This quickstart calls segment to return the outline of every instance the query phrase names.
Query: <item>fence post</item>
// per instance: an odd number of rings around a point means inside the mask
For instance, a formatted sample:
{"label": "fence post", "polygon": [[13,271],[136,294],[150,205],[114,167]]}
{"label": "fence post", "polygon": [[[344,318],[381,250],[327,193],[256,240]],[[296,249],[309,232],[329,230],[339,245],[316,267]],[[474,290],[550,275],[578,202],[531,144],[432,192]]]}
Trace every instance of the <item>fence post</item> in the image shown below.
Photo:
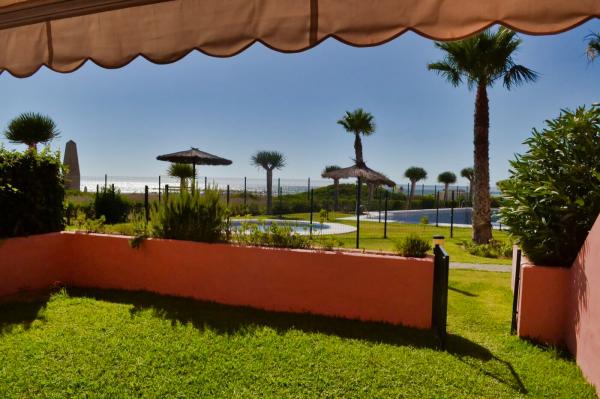
{"label": "fence post", "polygon": [[437,185],[434,185],[435,204],[436,206],[436,227],[439,227],[439,198],[437,190]]}
{"label": "fence post", "polygon": [[432,309],[432,327],[439,341],[441,349],[445,349],[447,333],[446,329],[447,323],[447,308],[448,286],[449,262],[449,257],[444,248],[437,243],[434,248],[434,273],[433,286]]}
{"label": "fence post", "polygon": [[169,186],[167,183],[165,186],[165,201],[168,201],[169,193]]}
{"label": "fence post", "polygon": [[149,219],[149,212],[148,193],[148,187],[146,184],[144,194],[144,199],[145,217],[146,223],[148,223]]}
{"label": "fence post", "polygon": [[453,238],[453,231],[454,217],[454,213],[455,191],[452,191],[451,198],[451,210],[450,229],[450,238]]}
{"label": "fence post", "polygon": [[362,183],[360,178],[357,178],[356,202],[356,228],[357,226],[356,235],[356,246],[357,250],[359,248],[360,234],[360,213],[361,191],[361,187]]}
{"label": "fence post", "polygon": [[424,182],[422,185],[421,193],[421,197],[424,197]]}
{"label": "fence post", "polygon": [[278,178],[277,185],[277,192],[279,207],[279,213],[281,217],[283,213],[282,210],[282,200],[281,196],[282,192],[280,181],[280,178]]}
{"label": "fence post", "polygon": [[384,239],[387,239],[387,223],[388,205],[388,192],[386,189],[385,196],[385,202],[384,221]]}
{"label": "fence post", "polygon": [[522,254],[520,249],[518,249],[516,255],[515,275],[513,291],[512,317],[511,320],[511,334],[515,334],[517,330],[518,301],[519,299],[520,280],[521,260]]}
{"label": "fence post", "polygon": [[381,195],[381,191],[379,191],[378,196],[378,223],[381,223],[381,201],[382,203]]}
{"label": "fence post", "polygon": [[96,187],[96,193],[100,192],[99,191],[99,184],[97,184]]}
{"label": "fence post", "polygon": [[247,179],[248,178],[244,177],[244,192],[243,199],[244,207],[246,207],[247,203]]}
{"label": "fence post", "polygon": [[311,187],[310,178],[309,176],[308,180],[307,191],[307,195],[309,199],[310,197]]}
{"label": "fence post", "polygon": [[159,174],[158,179],[158,200],[160,204],[161,201],[161,177]]}
{"label": "fence post", "polygon": [[107,174],[105,174],[105,181],[104,188],[106,192],[107,189]]}
{"label": "fence post", "polygon": [[227,188],[226,195],[226,199],[227,207],[229,207],[230,201],[230,186],[228,183]]}
{"label": "fence post", "polygon": [[313,223],[313,213],[314,197],[314,193],[312,189],[311,189],[309,195],[310,193],[310,219],[309,230],[310,236],[312,239]]}

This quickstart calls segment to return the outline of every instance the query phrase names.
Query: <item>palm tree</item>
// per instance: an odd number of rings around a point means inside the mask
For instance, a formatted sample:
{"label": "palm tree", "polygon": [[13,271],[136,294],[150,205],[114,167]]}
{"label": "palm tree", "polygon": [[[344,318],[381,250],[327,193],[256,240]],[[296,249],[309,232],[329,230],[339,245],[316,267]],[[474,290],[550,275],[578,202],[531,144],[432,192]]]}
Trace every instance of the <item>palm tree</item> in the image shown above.
{"label": "palm tree", "polygon": [[600,55],[600,33],[592,33],[586,37],[587,41],[588,39],[587,54],[589,60],[592,61],[597,57]]}
{"label": "palm tree", "polygon": [[251,163],[255,166],[265,168],[267,175],[267,214],[271,214],[272,204],[272,178],[274,169],[282,169],[286,164],[285,156],[281,153],[276,151],[259,151],[251,157]]}
{"label": "palm tree", "polygon": [[467,179],[469,182],[469,202],[472,202],[472,191],[474,175],[474,171],[472,167],[467,167],[462,169],[460,173],[462,177]]}
{"label": "palm tree", "polygon": [[425,169],[418,167],[413,166],[408,168],[405,172],[405,177],[408,178],[411,183],[411,187],[408,204],[406,205],[410,205],[414,197],[417,181],[423,180],[427,178],[427,173]]}
{"label": "palm tree", "polygon": [[[339,179],[333,179],[334,183],[334,211],[338,211],[339,188]],[[336,165],[327,165],[322,172],[322,178],[324,174],[341,169],[341,167]]]}
{"label": "palm tree", "polygon": [[171,163],[168,170],[168,175],[174,177],[180,178],[180,192],[184,192],[187,188],[187,179],[195,177],[192,166],[188,164],[176,163]]}
{"label": "palm tree", "polygon": [[351,112],[347,111],[342,119],[338,120],[337,123],[344,127],[345,130],[349,133],[354,134],[355,138],[354,146],[355,152],[355,162],[357,166],[366,166],[363,157],[362,143],[360,135],[369,136],[375,132],[375,126],[374,117],[369,113],[360,108],[359,108]]}
{"label": "palm tree", "polygon": [[446,171],[438,175],[438,182],[443,183],[444,185],[444,202],[446,202],[448,198],[448,191],[449,185],[455,183],[456,181],[456,175],[450,171]]}
{"label": "palm tree", "polygon": [[428,69],[436,72],[448,80],[454,86],[458,86],[465,81],[469,89],[476,88],[474,124],[474,185],[473,240],[477,243],[488,243],[492,237],[490,193],[489,188],[489,109],[487,89],[500,79],[507,90],[527,82],[534,82],[539,75],[529,68],[515,63],[513,55],[522,42],[512,30],[501,27],[497,30],[493,31],[489,29],[479,34],[460,41],[450,42],[436,42],[435,46],[444,52],[445,56],[442,61],[429,64]]}
{"label": "palm tree", "polygon": [[60,135],[55,123],[50,117],[36,113],[28,112],[30,113],[24,113],[13,119],[9,124],[4,133],[5,137],[12,143],[19,143],[26,144],[30,150],[37,151],[37,143],[47,143],[56,138]]}

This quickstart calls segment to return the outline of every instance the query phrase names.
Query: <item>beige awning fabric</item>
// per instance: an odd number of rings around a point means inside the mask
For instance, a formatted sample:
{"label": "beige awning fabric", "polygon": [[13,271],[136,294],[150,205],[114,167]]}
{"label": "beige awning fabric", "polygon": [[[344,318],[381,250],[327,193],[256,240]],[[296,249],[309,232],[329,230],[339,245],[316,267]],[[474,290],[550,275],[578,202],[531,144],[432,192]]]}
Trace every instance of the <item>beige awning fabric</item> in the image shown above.
{"label": "beige awning fabric", "polygon": [[120,68],[140,55],[155,63],[173,63],[195,49],[213,56],[226,57],[237,54],[258,41],[273,49],[284,52],[304,51],[331,36],[353,46],[372,46],[386,42],[410,30],[435,40],[452,40],[462,38],[498,23],[527,34],[548,34],[561,32],[600,15],[600,0],[0,0],[0,72],[5,70],[18,77],[30,76],[44,65],[58,72],[72,72],[89,60],[107,68]]}

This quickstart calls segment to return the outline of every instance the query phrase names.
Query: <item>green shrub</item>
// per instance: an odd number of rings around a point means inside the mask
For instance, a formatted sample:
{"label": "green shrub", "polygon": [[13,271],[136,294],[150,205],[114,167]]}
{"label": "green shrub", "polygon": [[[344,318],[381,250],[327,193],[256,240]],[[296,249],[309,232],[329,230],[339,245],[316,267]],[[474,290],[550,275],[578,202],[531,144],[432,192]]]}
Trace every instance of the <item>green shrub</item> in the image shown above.
{"label": "green shrub", "polygon": [[517,155],[515,160],[511,161],[510,178],[500,183],[504,198],[504,205],[501,209],[502,222],[509,227],[511,232],[530,260],[536,263],[551,266],[570,266],[576,257],[600,211],[600,108],[588,109],[581,107],[574,111],[563,111],[558,118],[546,122],[546,126],[541,132],[534,129],[531,137],[524,142],[529,147],[525,155]]}
{"label": "green shrub", "polygon": [[103,216],[108,224],[122,223],[126,221],[129,213],[132,207],[132,205],[128,199],[120,194],[120,192],[113,187],[103,188],[95,194],[92,207],[96,218]]}
{"label": "green shrub", "polygon": [[0,237],[20,236],[60,231],[64,228],[64,219],[65,209],[63,203],[65,194],[63,176],[63,169],[58,152],[53,154],[48,148],[38,153],[29,150],[24,152],[10,151],[0,146]]}
{"label": "green shrub", "polygon": [[512,255],[512,245],[510,242],[506,242],[497,240],[492,240],[487,244],[477,244],[470,240],[468,241],[464,241],[461,243],[464,249],[471,254],[477,256],[489,258],[510,258]]}
{"label": "green shrub", "polygon": [[431,244],[429,240],[424,239],[419,236],[415,234],[411,234],[401,239],[401,240],[396,243],[396,252],[402,256],[422,258],[425,257],[428,251],[431,250]]}
{"label": "green shrub", "polygon": [[196,190],[192,193],[184,192],[178,195],[170,195],[168,199],[159,203],[154,203],[151,209],[151,231],[153,236],[164,238],[205,242],[213,242],[220,241],[223,237],[225,225],[226,209],[220,201],[220,193],[216,190],[210,189],[201,194]]}
{"label": "green shrub", "polygon": [[335,248],[340,248],[344,246],[344,242],[334,236],[328,235],[321,235],[314,239],[314,242],[322,249],[327,251],[331,251]]}
{"label": "green shrub", "polygon": [[295,233],[291,225],[287,224],[272,223],[268,225],[263,222],[257,223],[246,223],[241,224],[240,228],[233,231],[233,241],[242,244],[256,246],[278,247],[285,248],[309,248],[312,244],[308,236]]}
{"label": "green shrub", "polygon": [[427,225],[429,224],[429,219],[427,215],[422,215],[420,219],[420,224]]}

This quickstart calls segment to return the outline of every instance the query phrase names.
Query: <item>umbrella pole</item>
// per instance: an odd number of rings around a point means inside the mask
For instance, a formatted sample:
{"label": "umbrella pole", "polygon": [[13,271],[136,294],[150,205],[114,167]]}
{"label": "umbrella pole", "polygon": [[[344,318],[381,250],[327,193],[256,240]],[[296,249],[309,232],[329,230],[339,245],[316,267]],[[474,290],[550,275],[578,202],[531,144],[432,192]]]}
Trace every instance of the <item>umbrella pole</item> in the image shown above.
{"label": "umbrella pole", "polygon": [[195,162],[193,162],[193,166],[192,189],[192,193],[194,193],[196,186],[195,187],[196,179],[196,173]]}

